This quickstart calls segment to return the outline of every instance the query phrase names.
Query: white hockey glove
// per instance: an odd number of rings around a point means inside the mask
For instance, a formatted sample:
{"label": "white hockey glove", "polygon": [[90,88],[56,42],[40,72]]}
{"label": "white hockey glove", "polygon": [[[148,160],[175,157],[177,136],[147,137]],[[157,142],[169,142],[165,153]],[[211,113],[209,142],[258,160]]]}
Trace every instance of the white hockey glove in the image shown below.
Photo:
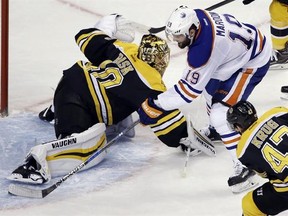
{"label": "white hockey glove", "polygon": [[126,42],[131,42],[134,40],[135,36],[135,30],[130,21],[122,16],[117,14],[113,14],[102,17],[97,23],[96,23],[94,27],[99,29],[104,32],[109,36],[114,39],[117,39]]}

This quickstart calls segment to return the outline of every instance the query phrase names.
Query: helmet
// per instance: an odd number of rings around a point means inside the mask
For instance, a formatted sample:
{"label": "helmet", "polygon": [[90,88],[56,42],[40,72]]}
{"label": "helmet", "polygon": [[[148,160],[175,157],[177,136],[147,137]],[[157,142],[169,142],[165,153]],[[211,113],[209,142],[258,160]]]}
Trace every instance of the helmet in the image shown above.
{"label": "helmet", "polygon": [[138,51],[138,58],[149,64],[150,66],[154,68],[163,76],[164,73],[169,63],[170,57],[170,50],[166,41],[162,39],[161,38],[151,34],[147,35],[143,35]]}
{"label": "helmet", "polygon": [[191,37],[189,33],[189,32],[193,27],[196,31],[199,27],[200,23],[196,13],[194,10],[182,5],[173,11],[168,20],[166,25],[165,32],[168,39],[171,40],[171,36],[176,35],[180,35],[182,34],[192,41],[193,41],[193,36]]}
{"label": "helmet", "polygon": [[252,104],[250,102],[246,101],[240,101],[228,109],[226,117],[229,124],[232,129],[235,130],[236,126],[242,127],[241,128],[241,132],[243,132],[247,129],[258,119],[257,115],[256,110]]}

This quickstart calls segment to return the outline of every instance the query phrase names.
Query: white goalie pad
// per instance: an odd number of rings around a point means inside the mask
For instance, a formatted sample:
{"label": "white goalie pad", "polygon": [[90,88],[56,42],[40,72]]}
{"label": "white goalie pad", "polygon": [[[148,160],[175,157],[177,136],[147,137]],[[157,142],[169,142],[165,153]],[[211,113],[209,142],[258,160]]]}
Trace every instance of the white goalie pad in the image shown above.
{"label": "white goalie pad", "polygon": [[180,143],[185,144],[183,145],[189,146],[193,149],[196,149],[201,150],[201,151],[209,156],[216,156],[216,151],[214,146],[213,145],[211,140],[207,137],[194,128],[190,116],[187,116],[187,127],[188,137],[186,138],[182,138],[180,141]]}
{"label": "white goalie pad", "polygon": [[113,15],[109,15],[105,16],[98,21],[94,26],[94,27],[99,29],[104,32],[109,36],[125,42],[133,42],[135,37],[135,30],[130,21],[122,16],[117,14],[111,14]]}
{"label": "white goalie pad", "polygon": [[[99,123],[94,125],[87,130],[81,133],[73,133],[70,137],[62,139],[57,140],[43,144],[47,148],[47,153],[46,158],[52,177],[58,176],[66,174],[85,160],[93,153],[99,149],[106,145],[107,141],[105,132],[106,128],[105,124]],[[88,164],[82,170],[88,169],[96,165],[102,161],[105,157],[107,155],[107,151],[104,151],[100,154]]]}

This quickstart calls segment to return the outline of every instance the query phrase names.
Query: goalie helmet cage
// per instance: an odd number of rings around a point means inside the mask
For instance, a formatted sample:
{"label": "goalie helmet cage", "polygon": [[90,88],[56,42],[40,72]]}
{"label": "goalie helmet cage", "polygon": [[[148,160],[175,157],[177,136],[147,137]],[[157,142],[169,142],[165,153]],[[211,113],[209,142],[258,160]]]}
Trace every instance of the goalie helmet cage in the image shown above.
{"label": "goalie helmet cage", "polygon": [[1,81],[0,86],[1,84],[0,97],[0,117],[3,117],[8,115],[8,44],[9,42],[8,37],[9,33],[8,29],[9,25],[9,0],[1,0]]}

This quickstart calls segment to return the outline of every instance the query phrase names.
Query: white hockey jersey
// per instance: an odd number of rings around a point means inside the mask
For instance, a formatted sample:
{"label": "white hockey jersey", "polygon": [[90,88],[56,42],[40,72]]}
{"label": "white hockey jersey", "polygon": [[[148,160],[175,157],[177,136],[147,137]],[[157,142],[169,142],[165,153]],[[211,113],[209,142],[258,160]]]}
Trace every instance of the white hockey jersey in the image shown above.
{"label": "white hockey jersey", "polygon": [[[166,110],[174,109],[191,102],[198,96],[203,93],[206,99],[208,107],[212,102],[212,97],[219,93],[219,87],[224,85],[223,94],[219,99],[224,102],[231,105],[235,102],[243,97],[243,99],[247,98],[253,89],[261,80],[265,75],[269,67],[269,61],[272,50],[271,45],[267,44],[265,36],[253,25],[241,23],[234,16],[227,14],[221,14],[195,9],[200,22],[200,26],[196,33],[195,40],[189,47],[187,56],[188,66],[184,71],[182,78],[174,86],[158,96],[158,100],[161,107]],[[265,69],[259,70],[258,69],[266,65]]]}

